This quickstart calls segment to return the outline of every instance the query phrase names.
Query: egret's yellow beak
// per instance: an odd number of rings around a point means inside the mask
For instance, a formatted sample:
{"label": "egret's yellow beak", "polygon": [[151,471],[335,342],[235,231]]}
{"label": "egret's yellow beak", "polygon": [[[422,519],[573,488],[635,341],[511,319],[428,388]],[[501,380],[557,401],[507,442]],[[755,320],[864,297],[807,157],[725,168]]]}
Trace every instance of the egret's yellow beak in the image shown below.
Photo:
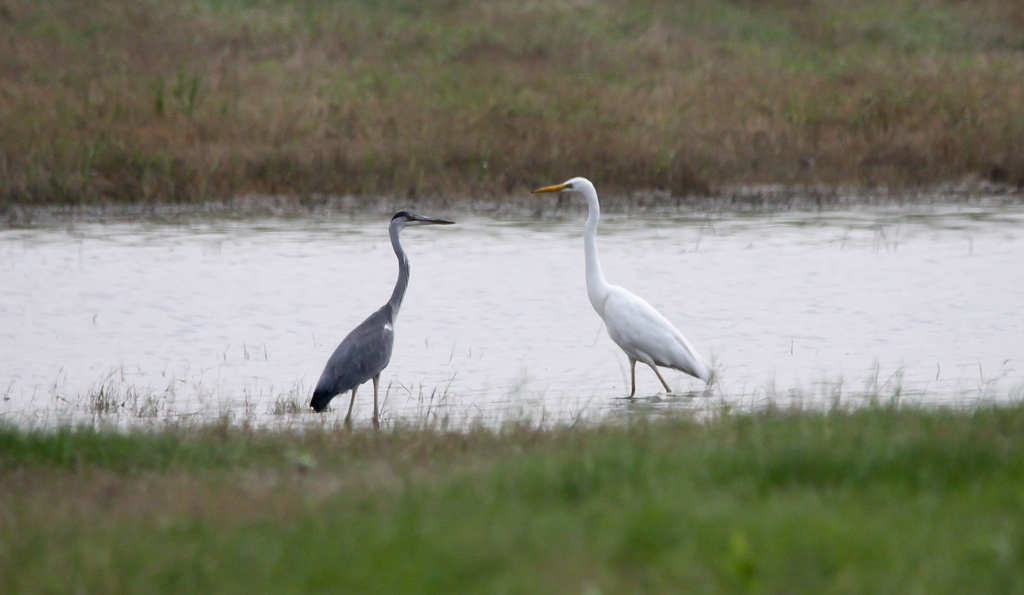
{"label": "egret's yellow beak", "polygon": [[568,187],[568,184],[562,183],[564,184],[559,184],[540,188],[532,191],[533,194],[544,193],[557,192],[562,190]]}

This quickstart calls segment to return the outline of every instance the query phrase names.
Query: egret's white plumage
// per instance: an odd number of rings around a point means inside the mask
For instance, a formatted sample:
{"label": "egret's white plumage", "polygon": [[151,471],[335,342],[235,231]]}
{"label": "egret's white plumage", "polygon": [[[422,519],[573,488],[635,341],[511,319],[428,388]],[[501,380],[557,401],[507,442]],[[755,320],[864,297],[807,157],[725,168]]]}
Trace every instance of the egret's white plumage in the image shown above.
{"label": "egret's white plumage", "polygon": [[620,286],[609,284],[605,279],[599,263],[596,245],[596,236],[600,213],[598,197],[593,184],[585,178],[575,177],[561,184],[537,189],[534,193],[567,191],[581,194],[587,200],[589,213],[584,232],[587,289],[591,304],[604,321],[610,338],[627,354],[631,369],[631,398],[635,393],[635,366],[637,361],[643,362],[653,369],[668,393],[672,391],[658,370],[658,366],[674,368],[700,379],[709,384],[713,381],[713,373],[709,365],[692,346],[678,329],[645,300]]}

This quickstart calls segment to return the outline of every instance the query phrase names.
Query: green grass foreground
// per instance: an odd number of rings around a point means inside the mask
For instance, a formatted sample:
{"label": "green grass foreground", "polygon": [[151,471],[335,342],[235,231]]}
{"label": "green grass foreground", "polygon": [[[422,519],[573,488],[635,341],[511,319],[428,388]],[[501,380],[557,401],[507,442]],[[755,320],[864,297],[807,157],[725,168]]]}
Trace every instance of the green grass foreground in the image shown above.
{"label": "green grass foreground", "polygon": [[450,201],[500,197],[585,174],[606,192],[663,189],[677,196],[712,191],[718,184],[927,185],[982,179],[1024,186],[1024,3],[1017,0],[747,0],[528,2],[501,0],[434,2],[420,1],[108,0],[94,5],[72,0],[0,0],[0,209],[17,205],[210,200],[256,192],[311,198],[329,194],[387,195],[408,198],[441,196]]}
{"label": "green grass foreground", "polygon": [[585,592],[1024,593],[1024,407],[1012,404],[961,412],[877,406],[855,411],[722,414],[702,423],[684,416],[540,430],[524,424],[456,433],[398,427],[378,432],[312,428],[302,432],[255,430],[220,425],[125,434],[84,429],[45,431],[0,428],[0,589],[4,592],[251,592],[255,586],[264,592]]}

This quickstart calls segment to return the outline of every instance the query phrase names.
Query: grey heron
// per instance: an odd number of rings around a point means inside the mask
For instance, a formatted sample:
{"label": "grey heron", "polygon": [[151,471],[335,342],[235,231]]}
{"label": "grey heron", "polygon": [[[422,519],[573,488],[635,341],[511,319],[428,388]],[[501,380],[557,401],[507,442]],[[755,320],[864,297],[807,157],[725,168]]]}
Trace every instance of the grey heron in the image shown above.
{"label": "grey heron", "polygon": [[635,368],[637,361],[647,364],[655,373],[667,392],[671,390],[658,370],[658,366],[674,368],[710,384],[714,381],[714,375],[709,365],[674,325],[643,299],[620,286],[612,285],[605,280],[598,258],[596,236],[600,213],[599,199],[594,186],[587,178],[575,177],[563,183],[536,189],[532,193],[570,192],[580,194],[587,200],[588,216],[584,230],[584,238],[587,291],[591,304],[604,321],[610,338],[626,353],[630,363],[631,385],[630,399],[636,392]]}
{"label": "grey heron", "polygon": [[410,270],[408,258],[400,242],[400,232],[407,227],[434,224],[446,225],[455,223],[447,220],[425,217],[401,210],[392,217],[389,227],[390,240],[399,262],[399,272],[397,281],[389,301],[360,324],[345,337],[330,357],[312,395],[310,406],[317,412],[322,412],[336,395],[351,390],[352,395],[344,422],[347,427],[351,425],[351,414],[358,386],[372,379],[374,392],[373,425],[378,428],[378,385],[381,372],[388,364],[391,358],[394,340],[394,325],[409,282]]}

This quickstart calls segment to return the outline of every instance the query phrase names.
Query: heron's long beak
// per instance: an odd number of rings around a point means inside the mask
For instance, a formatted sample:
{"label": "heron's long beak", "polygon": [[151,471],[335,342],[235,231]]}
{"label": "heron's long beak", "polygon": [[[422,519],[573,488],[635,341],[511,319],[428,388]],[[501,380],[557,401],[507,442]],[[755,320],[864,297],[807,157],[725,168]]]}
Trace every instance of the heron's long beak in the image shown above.
{"label": "heron's long beak", "polygon": [[558,192],[568,187],[568,184],[563,183],[559,184],[540,188],[532,191],[533,194],[543,193]]}
{"label": "heron's long beak", "polygon": [[455,222],[453,221],[438,218],[434,218],[419,216],[418,215],[416,221],[423,224],[440,224],[444,225],[455,224]]}

